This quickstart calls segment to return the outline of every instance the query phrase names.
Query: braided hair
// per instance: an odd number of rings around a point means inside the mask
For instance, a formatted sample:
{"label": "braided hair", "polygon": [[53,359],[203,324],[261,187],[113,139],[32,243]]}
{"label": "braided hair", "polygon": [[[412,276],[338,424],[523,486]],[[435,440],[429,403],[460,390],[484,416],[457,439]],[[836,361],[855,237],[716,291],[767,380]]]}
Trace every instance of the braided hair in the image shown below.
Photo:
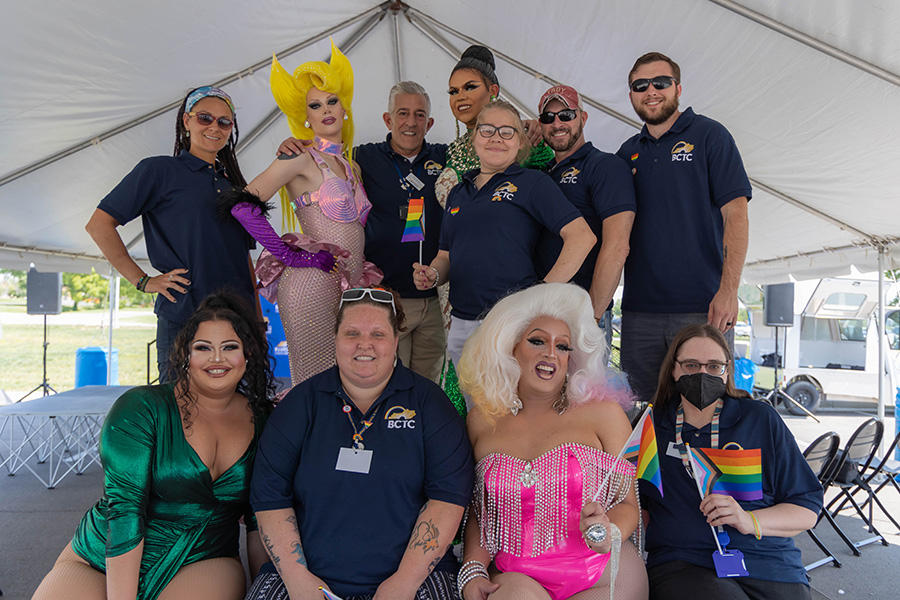
{"label": "braided hair", "polygon": [[[236,114],[232,112],[233,129],[226,144],[217,154],[217,159],[224,169],[227,178],[235,188],[242,189],[246,187],[247,183],[240,169],[235,152],[239,137],[239,129]],[[187,130],[184,124],[185,107],[188,99],[198,88],[194,88],[186,94],[180,106],[176,120],[176,132],[173,156],[177,156],[183,151],[190,151],[191,141],[187,134]]]}

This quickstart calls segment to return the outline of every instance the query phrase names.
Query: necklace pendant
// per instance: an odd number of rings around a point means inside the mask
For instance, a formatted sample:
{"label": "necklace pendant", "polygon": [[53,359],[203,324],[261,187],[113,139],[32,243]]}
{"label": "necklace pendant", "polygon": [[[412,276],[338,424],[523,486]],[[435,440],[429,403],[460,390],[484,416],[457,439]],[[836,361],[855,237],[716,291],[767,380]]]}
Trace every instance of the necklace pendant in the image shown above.
{"label": "necklace pendant", "polygon": [[538,477],[533,471],[531,463],[526,463],[519,477],[519,479],[523,486],[527,487],[531,487],[535,485],[538,481]]}
{"label": "necklace pendant", "polygon": [[365,449],[364,443],[361,441],[355,441],[353,445],[355,450],[356,450],[360,451]]}

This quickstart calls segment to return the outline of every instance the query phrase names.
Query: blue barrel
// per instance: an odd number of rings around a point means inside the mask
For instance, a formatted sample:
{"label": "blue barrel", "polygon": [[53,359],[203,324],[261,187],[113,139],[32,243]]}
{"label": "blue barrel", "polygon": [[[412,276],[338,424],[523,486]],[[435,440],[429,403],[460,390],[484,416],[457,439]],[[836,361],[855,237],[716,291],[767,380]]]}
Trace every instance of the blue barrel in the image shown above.
{"label": "blue barrel", "polygon": [[[107,385],[108,347],[83,347],[76,349],[75,368],[75,388],[91,385]],[[118,367],[119,361],[118,348],[113,348],[111,375],[111,385],[118,385]]]}
{"label": "blue barrel", "polygon": [[752,394],[755,380],[755,375],[758,370],[757,365],[747,358],[740,358],[735,361],[734,368],[734,375],[735,387],[746,391]]}

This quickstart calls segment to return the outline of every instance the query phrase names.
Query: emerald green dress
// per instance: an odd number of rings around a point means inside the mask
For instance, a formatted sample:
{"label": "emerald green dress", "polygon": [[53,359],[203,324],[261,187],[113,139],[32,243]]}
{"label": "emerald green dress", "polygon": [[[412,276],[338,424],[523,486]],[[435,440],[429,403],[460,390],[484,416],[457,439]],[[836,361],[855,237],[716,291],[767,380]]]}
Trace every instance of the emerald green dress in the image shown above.
{"label": "emerald green dress", "polygon": [[72,541],[73,550],[95,568],[105,573],[105,558],[125,554],[144,540],[138,595],[138,600],[155,600],[182,565],[217,557],[239,557],[239,520],[243,515],[250,530],[257,528],[249,504],[249,484],[259,436],[262,430],[262,419],[256,420],[254,437],[243,456],[214,482],[207,468],[186,440],[173,390],[173,383],[134,388],[122,394],[108,413],[100,433],[100,453],[105,479],[103,497],[84,515]]}

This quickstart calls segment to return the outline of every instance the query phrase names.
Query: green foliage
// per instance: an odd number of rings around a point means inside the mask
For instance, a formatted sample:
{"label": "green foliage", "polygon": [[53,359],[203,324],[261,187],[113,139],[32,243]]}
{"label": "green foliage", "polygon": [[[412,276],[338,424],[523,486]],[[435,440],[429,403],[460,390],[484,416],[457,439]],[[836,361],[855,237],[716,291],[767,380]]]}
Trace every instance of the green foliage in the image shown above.
{"label": "green foliage", "polygon": [[20,298],[25,297],[27,277],[25,271],[5,269],[0,269],[0,296],[7,297],[16,297]]}
{"label": "green foliage", "polygon": [[79,302],[89,302],[93,303],[102,308],[109,294],[109,281],[98,274],[92,269],[91,274],[71,273],[63,273],[62,277],[64,287],[74,304],[73,310],[78,310]]}

